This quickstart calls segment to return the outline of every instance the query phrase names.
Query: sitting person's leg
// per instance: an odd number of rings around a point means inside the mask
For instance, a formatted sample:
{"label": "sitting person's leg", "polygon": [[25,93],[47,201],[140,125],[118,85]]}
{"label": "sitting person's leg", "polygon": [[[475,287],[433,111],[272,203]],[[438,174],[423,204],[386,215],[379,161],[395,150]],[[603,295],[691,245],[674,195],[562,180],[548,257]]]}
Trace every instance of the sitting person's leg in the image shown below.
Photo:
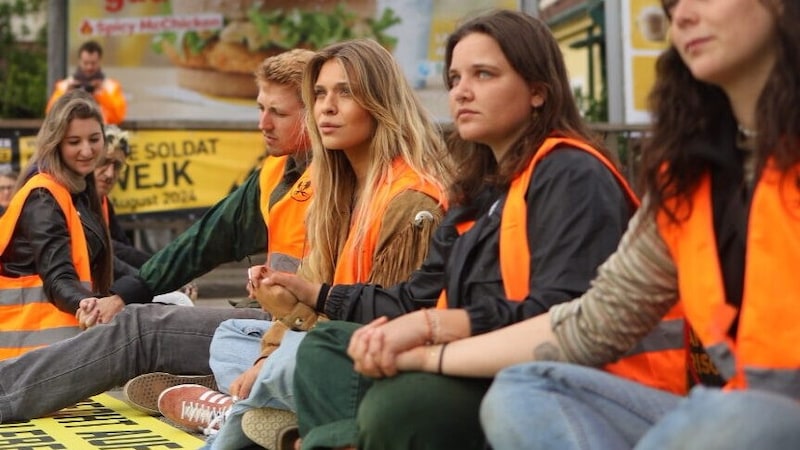
{"label": "sitting person's leg", "polygon": [[319,323],[303,340],[298,350],[294,383],[294,392],[298,418],[298,423],[303,449],[344,447],[357,444],[358,434],[356,419],[359,404],[373,380],[360,375],[353,370],[353,362],[347,354],[347,346],[354,331],[362,325],[348,322],[333,321]]}
{"label": "sitting person's leg", "polygon": [[376,381],[362,401],[358,413],[358,423],[360,434],[359,448],[406,449],[484,449],[486,441],[480,426],[479,415],[480,402],[489,386],[491,380],[472,378],[460,378],[424,373],[402,373],[394,377]]}
{"label": "sitting person's leg", "polygon": [[715,389],[697,387],[672,411],[665,415],[641,440],[636,446],[636,450],[670,450],[692,448],[708,450],[738,450],[752,449],[775,450],[800,448],[800,406],[796,400],[767,392],[753,391],[741,391],[725,392]]}
{"label": "sitting person's leg", "polygon": [[231,383],[255,363],[260,354],[263,335],[270,326],[272,322],[261,320],[232,319],[222,322],[214,334],[209,350],[210,356],[209,363],[221,392],[228,393]]}
{"label": "sitting person's leg", "polygon": [[214,375],[196,376],[187,376],[183,374],[173,374],[160,372],[144,374],[133,379],[126,384],[124,391],[125,400],[135,408],[144,412],[155,415],[160,414],[158,403],[159,396],[164,390],[176,386],[190,384],[198,384],[228,394],[230,383],[251,366],[258,356],[261,337],[270,324],[265,313],[260,313],[261,319],[231,319],[223,321],[214,332],[209,351],[209,365]]}
{"label": "sitting person's leg", "polygon": [[25,354],[19,357],[0,362],[0,422],[31,419],[52,412],[113,388],[140,374],[159,371],[188,374],[210,373],[208,350],[214,331],[223,320],[234,317],[247,318],[265,317],[261,311],[245,309],[189,308],[148,304],[144,305],[128,305],[108,324],[96,326],[72,338]]}
{"label": "sitting person's leg", "polygon": [[[248,396],[237,400],[227,413],[224,422],[218,432],[212,438],[207,441],[206,448],[224,449],[231,448],[240,448],[253,444],[243,432],[242,427],[242,419],[245,412],[258,408],[270,408],[293,411],[295,407],[293,388],[293,380],[297,350],[306,333],[288,330],[284,335],[280,345],[263,363]],[[260,351],[260,338],[253,345],[256,356]],[[263,332],[267,331],[275,322],[263,322]],[[231,352],[231,348],[216,347],[214,351]],[[228,333],[232,330],[228,328],[220,329],[216,333]],[[244,370],[252,366],[251,362]],[[216,334],[214,340],[218,340]]]}
{"label": "sitting person's leg", "polygon": [[495,379],[481,406],[481,421],[489,443],[497,450],[524,448],[531,449],[631,449],[655,422],[678,404],[681,397],[617,377],[597,369],[561,363],[538,362],[518,365],[501,371]]}

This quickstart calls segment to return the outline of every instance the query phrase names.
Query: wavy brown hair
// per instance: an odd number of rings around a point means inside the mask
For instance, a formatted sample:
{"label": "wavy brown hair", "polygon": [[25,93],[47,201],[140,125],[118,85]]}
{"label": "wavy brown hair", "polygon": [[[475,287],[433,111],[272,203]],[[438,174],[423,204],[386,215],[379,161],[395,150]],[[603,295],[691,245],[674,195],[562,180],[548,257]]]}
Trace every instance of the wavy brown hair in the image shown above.
{"label": "wavy brown hair", "polygon": [[448,75],[454,48],[467,35],[478,33],[487,35],[496,41],[513,69],[531,86],[538,85],[545,91],[545,102],[541,107],[533,110],[527,128],[500,161],[496,161],[488,145],[462,140],[456,130],[449,136],[448,143],[459,164],[459,172],[451,188],[450,197],[452,202],[466,204],[488,185],[507,186],[514,177],[524,170],[544,140],[552,136],[563,136],[577,139],[590,143],[611,160],[615,160],[589,130],[581,117],[571,90],[562,54],[551,32],[542,21],[522,12],[506,10],[491,10],[467,21],[458,27],[448,38],[445,49],[444,71],[445,85],[450,86]]}
{"label": "wavy brown hair", "polygon": [[[688,154],[689,145],[698,140],[716,141],[722,132],[721,125],[727,121],[735,121],[728,96],[718,87],[695,79],[673,45],[659,57],[656,66],[656,81],[649,97],[650,108],[654,117],[652,136],[644,143],[640,183],[651,200],[648,205],[652,213],[662,210],[674,221],[680,220],[675,210],[666,208],[667,201],[676,200],[676,208],[691,207],[691,196],[707,168],[704,163]],[[758,99],[756,109],[756,148],[757,167],[761,169],[768,158],[772,158],[779,169],[784,171],[800,161],[800,52],[800,1],[761,0],[773,13],[776,26],[778,47],[775,65]]]}
{"label": "wavy brown hair", "polygon": [[[379,200],[375,195],[379,186],[391,180],[391,165],[396,158],[400,158],[425,181],[437,187],[443,193],[451,181],[453,166],[439,129],[407,81],[392,55],[374,40],[357,39],[331,45],[317,52],[306,67],[302,88],[303,97],[309,111],[313,111],[315,84],[323,65],[330,60],[336,60],[344,69],[354,100],[372,116],[375,128],[370,147],[370,162],[362,193],[354,204],[357,178],[344,152],[329,151],[325,148],[313,112],[308,112],[306,116],[307,128],[312,145],[312,182],[314,193],[308,212],[307,227],[311,249],[308,259],[307,273],[315,281],[328,282],[332,280],[339,254],[350,228],[358,244],[366,236],[368,224],[373,221],[373,208],[364,206]],[[353,219],[349,220],[351,210],[358,212]]]}

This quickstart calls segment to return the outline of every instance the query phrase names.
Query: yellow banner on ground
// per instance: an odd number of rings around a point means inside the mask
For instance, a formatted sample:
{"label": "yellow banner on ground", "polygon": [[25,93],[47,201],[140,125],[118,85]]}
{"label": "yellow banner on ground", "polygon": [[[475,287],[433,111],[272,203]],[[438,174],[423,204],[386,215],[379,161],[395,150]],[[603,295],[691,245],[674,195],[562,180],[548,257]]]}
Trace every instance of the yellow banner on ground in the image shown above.
{"label": "yellow banner on ground", "polygon": [[[265,147],[262,135],[256,131],[139,130],[129,132],[131,153],[116,185],[110,195],[117,214],[168,212],[175,210],[205,208],[212,206],[238,186],[259,163]],[[20,160],[23,168],[35,149],[35,137],[20,138]]]}
{"label": "yellow banner on ground", "polygon": [[61,449],[65,450],[80,449],[130,450],[169,449],[196,449],[203,445],[203,440],[132,408],[124,402],[106,394],[101,394],[71,407],[63,409],[47,417],[20,423],[0,424],[0,449]]}

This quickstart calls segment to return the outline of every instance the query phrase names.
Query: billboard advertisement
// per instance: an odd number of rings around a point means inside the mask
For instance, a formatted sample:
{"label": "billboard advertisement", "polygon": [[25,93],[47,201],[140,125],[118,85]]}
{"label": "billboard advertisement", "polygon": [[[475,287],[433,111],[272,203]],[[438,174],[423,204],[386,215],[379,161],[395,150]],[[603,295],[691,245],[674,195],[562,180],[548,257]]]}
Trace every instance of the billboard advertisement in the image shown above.
{"label": "billboard advertisement", "polygon": [[454,29],[459,19],[477,10],[500,7],[516,9],[520,6],[517,0],[182,0],[110,0],[94,2],[73,0],[68,3],[67,47],[69,68],[74,68],[78,47],[87,40],[97,40],[104,48],[103,69],[107,76],[120,81],[128,100],[127,120],[251,121],[255,123],[254,99],[257,94],[252,72],[266,56],[295,47],[314,49],[348,38],[366,37],[375,39],[393,53],[433,114],[443,121],[449,120],[441,74],[444,38]]}

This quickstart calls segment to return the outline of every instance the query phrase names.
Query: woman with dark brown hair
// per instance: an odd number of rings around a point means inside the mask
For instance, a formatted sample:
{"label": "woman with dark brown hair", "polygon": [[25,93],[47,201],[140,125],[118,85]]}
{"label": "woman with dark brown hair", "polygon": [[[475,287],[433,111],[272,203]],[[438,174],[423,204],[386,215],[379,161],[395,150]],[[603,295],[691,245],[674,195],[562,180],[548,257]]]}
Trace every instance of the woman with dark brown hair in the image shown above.
{"label": "woman with dark brown hair", "polygon": [[[365,448],[483,448],[484,440],[478,421],[478,406],[490,380],[458,380],[426,374],[404,374],[378,382],[369,389],[356,424],[356,407],[371,381],[353,371],[353,362],[346,353],[348,342],[379,352],[383,365],[375,372],[356,359],[356,370],[376,377],[394,376],[393,356],[416,347],[449,342],[494,330],[538,314],[585,291],[598,266],[616,246],[637,202],[604,149],[595,145],[575,106],[559,47],[544,23],[519,11],[494,11],[464,23],[446,42],[445,71],[455,132],[450,144],[460,169],[450,191],[453,204],[434,237],[427,262],[408,281],[387,289],[372,285],[333,285],[328,296],[320,294],[320,286],[306,286],[286,276],[271,279],[290,288],[303,301],[324,303],[325,310],[348,312],[345,320],[364,323],[365,315],[387,315],[359,331],[354,323],[331,322],[311,331],[299,348],[294,390],[304,448],[356,445]],[[439,309],[422,309],[438,304]]]}
{"label": "woman with dark brown hair", "polygon": [[[656,84],[650,98],[655,119],[652,136],[644,151],[644,204],[633,219],[616,252],[601,267],[591,289],[573,301],[555,306],[546,314],[485,335],[456,342],[445,349],[418,347],[391,359],[400,370],[434,371],[460,377],[489,377],[498,374],[481,407],[481,419],[490,444],[496,449],[686,449],[796,449],[800,444],[800,352],[798,348],[800,282],[795,269],[800,261],[800,38],[800,2],[771,0],[662,0],[670,22],[671,47],[658,59]],[[679,299],[695,337],[686,341],[690,359],[688,375],[698,385],[684,398],[611,376],[593,368],[615,360],[638,343]],[[368,364],[374,352],[352,352],[357,362]]]}

